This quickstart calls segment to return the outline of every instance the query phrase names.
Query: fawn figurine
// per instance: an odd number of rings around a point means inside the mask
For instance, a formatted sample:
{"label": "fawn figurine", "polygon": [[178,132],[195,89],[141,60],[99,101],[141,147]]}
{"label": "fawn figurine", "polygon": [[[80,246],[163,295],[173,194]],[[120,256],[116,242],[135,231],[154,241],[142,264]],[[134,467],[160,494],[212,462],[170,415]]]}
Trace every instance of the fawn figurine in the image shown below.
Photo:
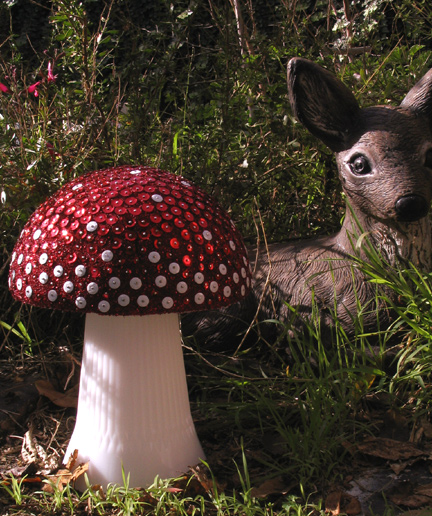
{"label": "fawn figurine", "polygon": [[[189,316],[184,319],[185,331],[214,349],[233,349],[252,321],[275,319],[291,325],[292,329],[301,329],[304,321],[311,315],[313,304],[318,310],[322,328],[331,327],[335,312],[346,334],[352,334],[359,306],[368,306],[363,315],[364,330],[377,330],[376,287],[369,282],[358,267],[353,267],[352,255],[366,256],[357,245],[361,228],[375,249],[391,264],[403,261],[411,262],[423,270],[429,270],[431,265],[431,230],[429,212],[432,193],[432,69],[415,84],[398,107],[384,106],[361,108],[351,91],[328,71],[304,58],[292,58],[288,65],[288,88],[291,107],[296,118],[335,153],[340,180],[348,205],[342,227],[335,235],[269,246],[268,252],[251,250],[251,259],[255,260],[253,292],[245,301],[220,312],[206,313],[204,317]],[[386,322],[386,309],[381,309],[381,321]],[[258,330],[278,325],[257,324]]]}

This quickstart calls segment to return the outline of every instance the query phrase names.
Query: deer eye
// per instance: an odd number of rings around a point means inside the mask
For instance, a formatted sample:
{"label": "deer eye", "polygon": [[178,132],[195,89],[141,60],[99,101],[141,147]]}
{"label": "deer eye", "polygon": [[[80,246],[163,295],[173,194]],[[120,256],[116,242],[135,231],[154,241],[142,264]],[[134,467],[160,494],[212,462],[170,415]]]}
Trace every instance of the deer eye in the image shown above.
{"label": "deer eye", "polygon": [[425,166],[428,168],[432,169],[432,149],[428,149],[425,156]]}
{"label": "deer eye", "polygon": [[365,175],[370,173],[371,172],[371,168],[370,164],[368,160],[365,156],[361,155],[357,155],[353,157],[349,163],[349,166],[352,173],[356,175]]}

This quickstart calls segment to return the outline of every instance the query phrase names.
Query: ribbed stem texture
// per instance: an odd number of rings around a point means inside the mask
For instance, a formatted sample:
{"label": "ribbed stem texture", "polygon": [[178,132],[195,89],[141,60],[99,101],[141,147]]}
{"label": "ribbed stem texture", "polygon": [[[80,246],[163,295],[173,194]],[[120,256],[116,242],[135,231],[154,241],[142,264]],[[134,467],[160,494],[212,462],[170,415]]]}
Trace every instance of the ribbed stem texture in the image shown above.
{"label": "ribbed stem texture", "polygon": [[[105,316],[89,313],[86,320],[85,337],[76,425],[65,456],[65,463],[76,448],[79,462],[89,462],[88,474],[90,483],[105,486],[109,483],[122,484],[122,465],[130,480],[130,486],[146,486],[152,483],[156,475],[166,478],[181,474],[204,458],[191,416],[181,343],[178,314],[140,316]],[[84,487],[82,481],[77,487]]]}

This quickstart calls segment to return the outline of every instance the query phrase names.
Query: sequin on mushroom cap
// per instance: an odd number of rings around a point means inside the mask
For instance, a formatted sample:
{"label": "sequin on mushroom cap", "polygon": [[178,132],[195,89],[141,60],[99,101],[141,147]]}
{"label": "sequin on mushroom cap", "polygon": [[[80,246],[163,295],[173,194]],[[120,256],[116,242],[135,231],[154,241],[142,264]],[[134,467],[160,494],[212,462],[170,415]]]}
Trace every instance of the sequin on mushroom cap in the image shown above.
{"label": "sequin on mushroom cap", "polygon": [[234,303],[244,298],[250,290],[251,276],[247,254],[241,237],[228,215],[209,195],[183,178],[161,170],[145,167],[122,166],[90,173],[68,183],[37,209],[23,229],[13,252],[9,276],[9,288],[16,299],[33,305],[71,311],[93,312],[109,315],[126,315],[192,311],[214,309]]}

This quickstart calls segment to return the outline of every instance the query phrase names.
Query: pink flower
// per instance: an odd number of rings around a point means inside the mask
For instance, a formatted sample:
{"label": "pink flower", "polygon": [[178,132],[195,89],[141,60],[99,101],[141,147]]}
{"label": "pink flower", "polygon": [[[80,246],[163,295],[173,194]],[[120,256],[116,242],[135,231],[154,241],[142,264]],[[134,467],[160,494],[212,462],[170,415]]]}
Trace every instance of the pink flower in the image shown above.
{"label": "pink flower", "polygon": [[37,81],[37,82],[28,87],[28,89],[27,89],[29,93],[33,93],[35,97],[38,97],[39,94],[37,88],[41,83],[43,81]]}
{"label": "pink flower", "polygon": [[5,84],[1,83],[0,84],[0,91],[4,93],[10,93],[8,94],[12,93],[11,91]]}
{"label": "pink flower", "polygon": [[58,75],[53,75],[52,67],[52,63],[50,60],[48,63],[47,80],[49,82],[53,82],[56,80],[57,76]]}
{"label": "pink flower", "polygon": [[47,149],[50,155],[52,162],[54,162],[56,157],[57,156],[59,155],[54,149],[53,145],[49,142],[46,142]]}

